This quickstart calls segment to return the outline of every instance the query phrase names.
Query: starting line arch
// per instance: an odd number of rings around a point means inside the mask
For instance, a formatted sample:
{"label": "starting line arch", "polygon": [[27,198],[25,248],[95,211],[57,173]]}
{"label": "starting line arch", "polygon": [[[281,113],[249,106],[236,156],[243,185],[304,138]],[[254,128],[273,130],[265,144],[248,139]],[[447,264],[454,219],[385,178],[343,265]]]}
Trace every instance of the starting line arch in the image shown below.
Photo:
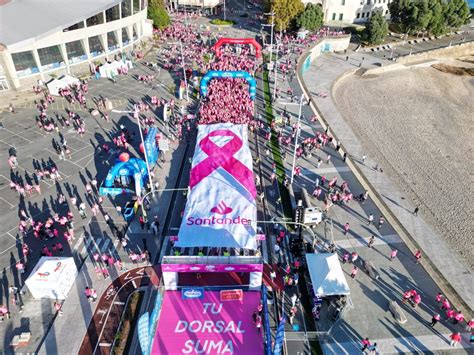
{"label": "starting line arch", "polygon": [[254,100],[256,95],[256,80],[252,75],[247,72],[243,71],[209,71],[203,77],[200,84],[200,88],[202,96],[206,96],[208,92],[208,85],[210,80],[217,78],[233,78],[231,79],[239,78],[243,78],[248,82],[249,86],[249,95],[252,100]]}
{"label": "starting line arch", "polygon": [[221,54],[221,46],[225,45],[226,44],[246,44],[253,45],[255,49],[257,58],[261,58],[261,54],[262,48],[261,46],[255,39],[251,38],[220,38],[216,43],[214,46],[214,49],[218,58]]}

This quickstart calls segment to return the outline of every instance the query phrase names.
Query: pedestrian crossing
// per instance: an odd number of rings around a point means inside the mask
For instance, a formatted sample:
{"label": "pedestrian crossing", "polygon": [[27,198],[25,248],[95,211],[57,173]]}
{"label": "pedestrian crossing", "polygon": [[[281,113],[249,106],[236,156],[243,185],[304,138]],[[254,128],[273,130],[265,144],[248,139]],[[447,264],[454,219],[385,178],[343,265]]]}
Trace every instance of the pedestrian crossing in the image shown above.
{"label": "pedestrian crossing", "polygon": [[110,238],[96,237],[88,235],[82,238],[83,243],[79,242],[75,245],[74,249],[78,254],[83,255],[91,255],[96,252],[100,254],[106,253],[111,254],[109,253],[117,254],[116,246],[118,245],[118,239],[116,243],[112,242]]}

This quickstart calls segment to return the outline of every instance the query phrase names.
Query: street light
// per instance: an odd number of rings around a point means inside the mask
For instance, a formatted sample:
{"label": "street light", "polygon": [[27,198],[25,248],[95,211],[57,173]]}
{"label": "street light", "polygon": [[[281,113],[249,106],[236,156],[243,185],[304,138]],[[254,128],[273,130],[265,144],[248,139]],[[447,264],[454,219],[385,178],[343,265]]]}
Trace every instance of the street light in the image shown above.
{"label": "street light", "polygon": [[277,63],[278,59],[279,47],[281,43],[279,42],[278,41],[276,48],[276,57],[274,65],[274,84],[273,101],[277,100],[276,99],[276,95],[277,81]]}
{"label": "street light", "polygon": [[147,151],[144,140],[141,125],[139,114],[138,107],[136,104],[135,107],[134,116],[136,116],[137,121],[140,135],[144,150],[145,161],[146,163],[148,174],[148,178],[150,183],[151,191],[154,196],[155,189],[152,177],[149,163]]}
{"label": "street light", "polygon": [[[299,103],[299,111],[297,123],[296,128],[297,128],[296,133],[295,146],[294,150],[292,167],[290,184],[293,184],[296,158],[296,154],[299,137],[300,131],[300,122],[302,111],[302,107],[303,103],[304,95],[301,95]],[[277,102],[280,104],[290,105],[294,105],[297,103],[293,103]]]}
{"label": "street light", "polygon": [[271,35],[270,52],[272,55],[273,51],[273,39],[274,23],[274,19],[275,13],[273,12],[269,13],[264,13],[264,15],[268,16],[272,16],[272,23],[270,24],[264,24],[261,26],[271,26]]}
{"label": "street light", "polygon": [[[185,83],[186,93],[186,101],[189,102],[189,95],[187,79],[185,69],[184,59],[183,48],[181,39],[179,39],[179,42],[181,54],[181,58],[183,73]],[[173,42],[170,43],[170,45],[175,45],[179,43]]]}

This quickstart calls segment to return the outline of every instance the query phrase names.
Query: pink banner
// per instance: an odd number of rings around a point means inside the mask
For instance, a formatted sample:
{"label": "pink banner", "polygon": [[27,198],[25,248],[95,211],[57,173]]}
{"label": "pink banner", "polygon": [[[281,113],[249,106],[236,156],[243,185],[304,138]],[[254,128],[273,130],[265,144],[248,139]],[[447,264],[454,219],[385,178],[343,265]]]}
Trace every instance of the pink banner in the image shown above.
{"label": "pink banner", "polygon": [[186,273],[201,272],[205,273],[220,272],[263,272],[263,264],[161,264],[162,272],[179,272]]}
{"label": "pink banner", "polygon": [[252,314],[257,309],[260,302],[260,292],[245,292],[242,300],[237,300],[221,302],[219,291],[204,291],[204,298],[183,299],[180,291],[167,291],[165,294],[158,326],[152,349],[152,354],[231,354],[258,355],[263,354],[263,336],[252,322]]}

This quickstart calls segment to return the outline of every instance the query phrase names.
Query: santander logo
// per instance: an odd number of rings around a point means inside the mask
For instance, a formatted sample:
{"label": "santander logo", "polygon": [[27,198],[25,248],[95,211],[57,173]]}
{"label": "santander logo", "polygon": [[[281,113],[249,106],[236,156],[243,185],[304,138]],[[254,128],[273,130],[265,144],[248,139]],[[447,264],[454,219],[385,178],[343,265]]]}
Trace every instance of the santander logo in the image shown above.
{"label": "santander logo", "polygon": [[231,207],[227,206],[225,202],[221,200],[217,206],[213,207],[210,211],[212,213],[214,213],[224,215],[232,212],[233,210]]}

